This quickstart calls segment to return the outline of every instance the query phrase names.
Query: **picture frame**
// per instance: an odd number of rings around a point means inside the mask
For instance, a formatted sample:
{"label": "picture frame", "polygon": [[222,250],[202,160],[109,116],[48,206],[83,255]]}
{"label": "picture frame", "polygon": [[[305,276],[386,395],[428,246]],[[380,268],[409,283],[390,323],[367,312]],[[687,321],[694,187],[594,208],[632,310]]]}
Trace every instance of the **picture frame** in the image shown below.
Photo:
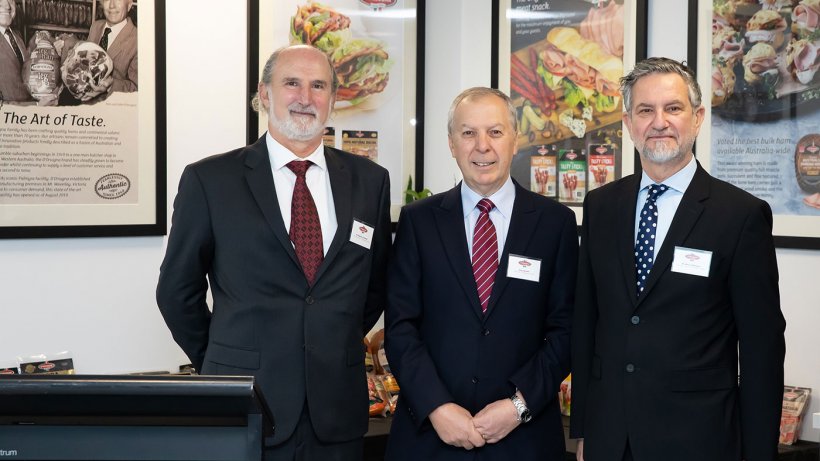
{"label": "picture frame", "polygon": [[[818,37],[792,18],[792,13],[800,4],[799,0],[771,2],[775,15],[760,12],[766,9],[762,4],[737,4],[723,0],[689,0],[689,58],[696,68],[706,113],[696,144],[698,161],[712,175],[735,185],[766,201],[772,209],[774,241],[777,247],[788,248],[820,249],[820,151],[814,144],[820,145],[820,78],[789,63],[789,54]],[[761,35],[755,32],[764,16],[780,23],[775,33]],[[775,63],[768,67],[763,61]]]}
{"label": "picture frame", "polygon": [[[621,122],[622,107],[617,80],[639,60],[646,57],[647,27],[647,0],[492,0],[493,20],[491,85],[511,96],[519,117],[518,153],[514,158],[510,175],[524,187],[568,205],[575,213],[579,226],[583,219],[582,200],[588,191],[632,173],[637,163],[634,146]],[[591,43],[596,50],[594,62],[583,62],[584,66],[606,68],[604,72],[595,71],[607,81],[601,92],[595,88],[596,82],[570,70],[566,64],[579,59],[578,46]]]}
{"label": "picture frame", "polygon": [[[108,50],[135,43],[134,57],[140,50],[149,50],[137,80],[136,59],[132,60],[126,76],[120,80],[117,64],[111,62],[113,83],[108,90],[64,84],[48,91],[53,97],[37,95],[2,99],[0,105],[0,238],[108,237],[113,236],[157,236],[166,234],[166,163],[165,2],[153,0],[135,0],[128,16],[137,31],[123,30]],[[106,18],[97,0],[56,1],[46,10],[26,7],[37,3],[17,0],[17,12],[11,28],[25,35],[25,65],[45,56],[71,70],[73,79],[89,70],[77,65],[94,49],[88,41],[89,25]],[[63,55],[39,54],[41,48],[55,47],[59,40]],[[44,45],[39,31],[48,31],[51,45]],[[86,45],[74,47],[76,38]],[[105,69],[105,60],[97,63]],[[61,70],[57,73],[62,77],[67,73]]]}
{"label": "picture frame", "polygon": [[[272,52],[288,44],[309,42],[331,55],[341,79],[335,105],[327,124],[325,144],[369,157],[387,169],[391,179],[391,221],[396,224],[410,179],[414,191],[423,190],[424,36],[425,0],[325,0],[318,6],[309,0],[249,0],[248,7],[249,14],[248,101],[256,94],[261,70]],[[386,77],[381,88],[362,88],[351,81],[356,78],[344,66],[345,51],[360,45],[372,48],[373,52],[386,52],[388,58],[379,72]],[[313,36],[302,27],[320,13],[327,13],[339,23],[331,33]],[[254,142],[267,131],[267,116],[261,116],[249,105],[247,142]],[[291,33],[291,24],[296,16],[298,33]],[[330,10],[318,12],[321,7]]]}

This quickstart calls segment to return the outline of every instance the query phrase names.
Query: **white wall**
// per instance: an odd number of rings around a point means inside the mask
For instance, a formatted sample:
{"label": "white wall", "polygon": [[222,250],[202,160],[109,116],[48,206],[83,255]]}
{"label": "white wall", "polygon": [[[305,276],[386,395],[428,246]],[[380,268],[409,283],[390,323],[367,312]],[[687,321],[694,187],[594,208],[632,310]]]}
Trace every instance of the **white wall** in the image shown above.
{"label": "white wall", "polygon": [[[165,239],[158,237],[127,238],[24,240],[0,240],[0,363],[22,354],[51,353],[67,349],[73,351],[77,370],[82,373],[112,373],[155,370],[172,370],[187,360],[173,342],[157,310],[154,299],[154,290]],[[229,9],[219,0],[200,0],[194,9],[185,2],[167,2],[168,114],[168,202],[169,213],[182,167],[194,160],[242,145],[245,139],[245,38],[246,12],[241,1]],[[490,83],[490,0],[440,0],[427,2],[427,74],[425,78],[425,185],[437,192],[448,189],[461,177],[446,145],[446,114],[451,100],[462,88]],[[816,336],[820,318],[820,306],[814,293],[820,261],[820,251],[778,250],[783,310],[787,320],[786,383],[814,388],[815,396],[809,413],[820,411],[820,361]],[[684,58],[686,54],[686,2],[675,0],[650,0],[650,54]],[[805,423],[801,438],[818,441],[820,433]],[[215,27],[232,33],[214,33]]]}

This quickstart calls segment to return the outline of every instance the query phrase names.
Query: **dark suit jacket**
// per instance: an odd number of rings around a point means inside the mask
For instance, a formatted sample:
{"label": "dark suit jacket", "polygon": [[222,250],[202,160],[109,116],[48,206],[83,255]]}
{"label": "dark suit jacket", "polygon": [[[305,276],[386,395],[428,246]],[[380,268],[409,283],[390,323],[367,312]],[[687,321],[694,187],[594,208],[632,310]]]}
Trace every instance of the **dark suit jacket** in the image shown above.
{"label": "dark suit jacket", "polygon": [[[339,228],[319,269],[314,287],[309,287],[288,236],[278,204],[264,135],[255,144],[188,165],[183,174],[175,201],[171,232],[157,290],[157,302],[174,338],[202,374],[255,375],[278,426],[272,443],[278,443],[291,436],[306,400],[314,428],[320,439],[331,443],[362,437],[368,426],[368,399],[364,360],[363,336],[379,318],[385,303],[385,274],[390,242],[389,183],[387,171],[369,160],[331,148],[324,148]],[[355,219],[375,227],[370,250],[349,241]],[[205,301],[209,283],[213,298],[212,316]]]}
{"label": "dark suit jacket", "polygon": [[[571,437],[585,437],[585,460],[620,460],[628,438],[635,460],[693,461],[775,460],[782,394],[785,322],[780,310],[777,267],[772,235],[772,213],[768,204],[727,183],[711,177],[698,165],[697,172],[682,198],[640,299],[636,299],[636,280],[633,251],[636,202],[641,174],[633,175],[589,193],[585,201],[572,348],[573,371]],[[709,277],[671,272],[675,245],[712,252]]]}
{"label": "dark suit jacket", "polygon": [[[127,23],[114,42],[109,44],[107,52],[114,64],[112,90],[120,92],[133,92],[138,90],[138,36],[137,29],[130,18],[126,18]],[[95,43],[99,43],[106,25],[106,21],[102,19],[93,22],[89,32],[88,40]]]}
{"label": "dark suit jacket", "polygon": [[[402,208],[388,278],[388,307],[386,313],[386,353],[401,388],[397,411],[392,425],[386,458],[393,460],[530,460],[563,459],[565,449],[557,396],[561,382],[569,370],[569,335],[578,247],[575,215],[566,207],[515,185],[516,193],[510,225],[486,315],[482,315],[469,256],[459,187]],[[470,451],[443,444],[427,418],[430,412],[444,403],[454,402],[475,414],[491,402],[509,397],[520,388],[534,417],[514,430],[501,442]],[[506,277],[509,254],[541,259],[539,283]]]}
{"label": "dark suit jacket", "polygon": [[[26,101],[31,100],[31,96],[22,79],[22,68],[14,52],[7,42],[5,37],[0,36],[0,69],[0,100],[7,101]],[[17,32],[12,29],[12,34],[23,56],[24,60],[28,61],[27,49],[25,43]]]}

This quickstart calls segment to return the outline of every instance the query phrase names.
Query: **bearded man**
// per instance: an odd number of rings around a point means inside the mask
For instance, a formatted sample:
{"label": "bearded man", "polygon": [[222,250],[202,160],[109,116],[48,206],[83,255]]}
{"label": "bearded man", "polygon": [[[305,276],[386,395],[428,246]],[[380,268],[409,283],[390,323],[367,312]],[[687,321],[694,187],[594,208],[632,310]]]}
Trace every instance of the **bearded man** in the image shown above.
{"label": "bearded man", "polygon": [[[370,160],[322,145],[323,130],[335,100],[337,78],[326,55],[313,47],[301,45],[275,50],[264,67],[254,106],[268,114],[268,132],[254,144],[190,164],[183,172],[175,201],[171,230],[157,288],[157,303],[174,338],[201,374],[254,375],[276,422],[275,436],[266,441],[265,460],[321,459],[326,460],[361,460],[368,423],[368,399],[362,339],[379,317],[385,304],[385,275],[390,243],[389,180],[387,171]],[[205,300],[209,285],[213,301],[212,313]]]}
{"label": "bearded man", "polygon": [[591,461],[652,460],[681,461],[776,460],[783,384],[785,320],[781,312],[778,287],[778,270],[772,234],[772,212],[768,204],[744,191],[709,175],[694,158],[692,148],[704,117],[701,92],[692,70],[667,58],[651,58],[641,62],[621,82],[624,105],[623,120],[640,155],[642,171],[589,193],[585,199],[572,338],[572,409],[570,437],[579,438],[578,459]]}

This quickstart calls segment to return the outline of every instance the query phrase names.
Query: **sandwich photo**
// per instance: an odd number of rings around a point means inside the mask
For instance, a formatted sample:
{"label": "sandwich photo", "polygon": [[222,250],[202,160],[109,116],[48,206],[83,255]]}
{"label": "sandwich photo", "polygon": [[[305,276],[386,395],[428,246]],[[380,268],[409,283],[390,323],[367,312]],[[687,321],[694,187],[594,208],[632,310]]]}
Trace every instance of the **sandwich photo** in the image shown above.
{"label": "sandwich photo", "polygon": [[815,75],[820,67],[820,51],[815,43],[804,39],[792,41],[788,46],[786,56],[787,70],[791,76],[801,83],[808,84],[814,80]]}
{"label": "sandwich photo", "polygon": [[599,112],[613,112],[619,108],[620,99],[618,82],[623,73],[623,64],[622,60],[606,52],[598,43],[583,38],[576,29],[567,27],[555,27],[548,32],[546,40],[548,45],[538,54],[545,66],[547,81],[551,88],[562,88],[565,101],[569,107],[590,107]]}
{"label": "sandwich photo", "polygon": [[747,23],[746,28],[746,38],[750,44],[763,43],[768,43],[776,49],[781,47],[785,41],[785,32],[787,28],[786,20],[781,16],[779,12],[771,10],[760,10],[751,17]]}
{"label": "sandwich photo", "polygon": [[794,8],[791,15],[792,23],[792,33],[801,38],[805,38],[814,39],[819,37],[817,31],[820,24],[820,0],[802,0]]}
{"label": "sandwich photo", "polygon": [[344,42],[331,53],[331,59],[339,80],[339,86],[336,97],[337,101],[348,101],[353,105],[357,104],[369,95],[382,92],[386,86],[389,78],[389,72],[392,62],[380,41],[372,39],[356,38]]}
{"label": "sandwich photo", "polygon": [[744,78],[747,83],[751,85],[756,85],[767,89],[773,89],[779,79],[779,73],[777,67],[777,54],[773,46],[765,42],[758,42],[743,57]]}
{"label": "sandwich photo", "polygon": [[350,38],[350,18],[333,9],[318,3],[309,3],[302,6],[298,6],[296,14],[291,18],[290,39],[290,44],[306,44],[314,46],[329,54],[336,48],[345,40]]}

